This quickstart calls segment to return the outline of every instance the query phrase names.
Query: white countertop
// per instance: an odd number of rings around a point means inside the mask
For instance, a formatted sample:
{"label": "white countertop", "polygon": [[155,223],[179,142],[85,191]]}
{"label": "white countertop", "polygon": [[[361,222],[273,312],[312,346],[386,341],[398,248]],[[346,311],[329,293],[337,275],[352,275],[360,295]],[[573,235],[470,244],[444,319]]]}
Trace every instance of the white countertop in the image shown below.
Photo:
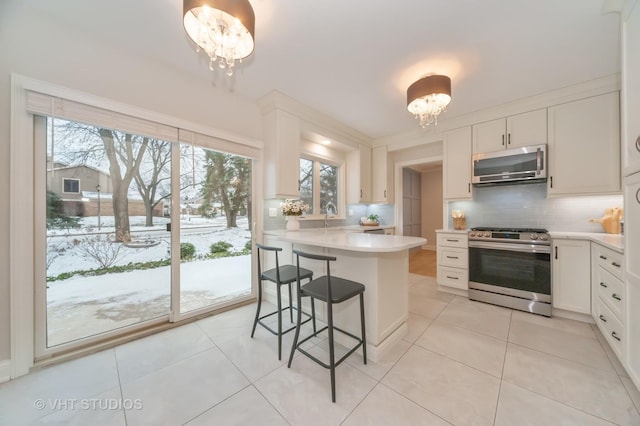
{"label": "white countertop", "polygon": [[453,233],[468,234],[469,230],[469,229],[460,230],[450,229],[438,229],[434,232],[439,233]]}
{"label": "white countertop", "polygon": [[425,238],[394,235],[388,235],[364,233],[354,230],[335,228],[330,228],[326,229],[315,229],[295,231],[265,231],[265,234],[277,236],[286,241],[294,243],[361,252],[397,252],[424,245],[427,241]]}
{"label": "white countertop", "polygon": [[577,232],[570,232],[550,231],[549,234],[552,239],[582,239],[591,241],[602,245],[623,254],[624,246],[624,237],[620,234],[595,233]]}

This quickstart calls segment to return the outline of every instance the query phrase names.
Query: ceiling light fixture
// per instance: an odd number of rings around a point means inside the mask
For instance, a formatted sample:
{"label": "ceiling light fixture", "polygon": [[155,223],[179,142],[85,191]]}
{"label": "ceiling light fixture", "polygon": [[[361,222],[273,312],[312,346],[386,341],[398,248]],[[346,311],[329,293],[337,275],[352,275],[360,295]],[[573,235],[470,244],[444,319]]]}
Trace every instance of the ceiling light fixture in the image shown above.
{"label": "ceiling light fixture", "polygon": [[407,108],[410,113],[414,114],[415,118],[420,120],[420,125],[424,128],[432,123],[437,126],[437,118],[439,114],[445,110],[451,99],[451,81],[449,77],[442,75],[431,75],[422,78],[411,84],[407,90]]}
{"label": "ceiling light fixture", "polygon": [[241,60],[250,55],[254,51],[255,17],[254,12],[248,0],[183,0],[183,19],[184,27],[188,35],[197,45],[197,51],[204,50],[210,58],[209,68],[213,72],[217,60],[219,68],[225,69],[228,76],[233,75],[235,60]]}

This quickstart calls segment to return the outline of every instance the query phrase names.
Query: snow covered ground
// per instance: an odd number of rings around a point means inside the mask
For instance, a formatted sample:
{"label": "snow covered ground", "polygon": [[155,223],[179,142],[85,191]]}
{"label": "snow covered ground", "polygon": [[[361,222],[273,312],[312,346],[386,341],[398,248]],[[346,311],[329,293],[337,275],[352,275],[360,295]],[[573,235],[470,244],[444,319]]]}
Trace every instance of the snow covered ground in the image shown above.
{"label": "snow covered ground", "polygon": [[[170,309],[170,284],[171,266],[157,268],[94,276],[76,275],[68,279],[49,282],[47,292],[47,307],[48,347],[166,315]],[[181,312],[186,312],[248,293],[251,289],[251,255],[200,260],[180,264],[180,302]],[[241,251],[251,236],[247,228],[247,217],[238,219],[238,228],[226,228],[226,218],[205,219],[198,217],[183,217],[181,221],[181,242],[191,242],[196,248],[196,254],[207,254],[212,243],[225,241],[233,245],[232,251]],[[49,242],[60,247],[72,247],[61,252],[53,252],[55,257],[47,270],[47,276],[55,276],[63,272],[92,269],[98,267],[95,261],[83,255],[73,241],[92,236],[98,232],[97,218],[86,218],[81,228],[69,232],[57,230],[50,233]],[[152,247],[142,248],[122,248],[116,265],[122,265],[132,262],[144,262],[169,258],[169,234],[164,226],[169,219],[155,218],[158,224],[153,227],[144,227],[144,218],[131,217],[132,240],[153,239],[161,243]],[[101,218],[101,233],[114,235],[113,218]]]}

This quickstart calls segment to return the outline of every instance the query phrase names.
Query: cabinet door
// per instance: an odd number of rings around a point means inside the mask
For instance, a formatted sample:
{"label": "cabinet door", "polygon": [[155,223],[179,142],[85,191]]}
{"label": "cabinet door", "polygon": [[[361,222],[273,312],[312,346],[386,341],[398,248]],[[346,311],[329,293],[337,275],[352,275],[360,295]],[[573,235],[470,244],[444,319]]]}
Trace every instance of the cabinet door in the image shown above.
{"label": "cabinet door", "polygon": [[621,192],[620,175],[619,103],[618,91],[606,94],[592,97],[551,107],[548,110],[549,129],[548,140],[549,149],[548,158],[549,170],[548,195],[561,195],[611,193]]}
{"label": "cabinet door", "polygon": [[360,144],[358,149],[351,151],[347,154],[347,204],[353,204],[362,203],[371,201],[371,148]]}
{"label": "cabinet door", "polygon": [[591,314],[591,273],[590,260],[591,254],[589,241],[579,240],[553,240],[552,271],[552,307],[580,313]]}
{"label": "cabinet door", "polygon": [[377,203],[388,203],[392,202],[392,186],[390,182],[387,152],[387,146],[373,147],[372,154],[372,202]]}
{"label": "cabinet door", "polygon": [[300,168],[299,163],[300,125],[297,117],[280,110],[273,110],[264,117],[265,146],[264,151],[265,162],[264,173],[264,182],[265,198],[299,198],[299,182]]}
{"label": "cabinet door", "polygon": [[473,153],[482,153],[503,150],[506,146],[505,123],[505,118],[494,120],[473,125]]}
{"label": "cabinet door", "polygon": [[471,170],[471,155],[472,157],[471,126],[461,128],[456,129],[446,133],[444,138],[443,151],[443,199],[472,199]]}
{"label": "cabinet door", "polygon": [[623,156],[624,174],[627,176],[640,171],[640,119],[640,73],[640,4],[636,2],[628,17],[622,24],[622,105],[623,113],[622,120]]}
{"label": "cabinet door", "polygon": [[512,148],[543,144],[547,142],[547,109],[541,109],[521,114],[515,115],[507,118],[507,133],[506,142],[507,148]]}
{"label": "cabinet door", "polygon": [[625,259],[625,270],[626,316],[625,324],[627,337],[626,354],[627,368],[629,373],[636,385],[640,387],[640,265],[640,218],[640,172],[625,179],[624,199],[625,209],[624,241],[625,245],[624,255]]}

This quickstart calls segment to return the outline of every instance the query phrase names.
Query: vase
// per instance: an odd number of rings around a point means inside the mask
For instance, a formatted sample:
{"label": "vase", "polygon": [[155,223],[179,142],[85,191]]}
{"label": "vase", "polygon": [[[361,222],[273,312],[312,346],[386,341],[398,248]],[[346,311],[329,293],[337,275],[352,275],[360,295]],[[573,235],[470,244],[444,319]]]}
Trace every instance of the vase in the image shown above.
{"label": "vase", "polygon": [[300,223],[297,216],[287,216],[286,219],[286,230],[291,231],[296,231],[300,229]]}

